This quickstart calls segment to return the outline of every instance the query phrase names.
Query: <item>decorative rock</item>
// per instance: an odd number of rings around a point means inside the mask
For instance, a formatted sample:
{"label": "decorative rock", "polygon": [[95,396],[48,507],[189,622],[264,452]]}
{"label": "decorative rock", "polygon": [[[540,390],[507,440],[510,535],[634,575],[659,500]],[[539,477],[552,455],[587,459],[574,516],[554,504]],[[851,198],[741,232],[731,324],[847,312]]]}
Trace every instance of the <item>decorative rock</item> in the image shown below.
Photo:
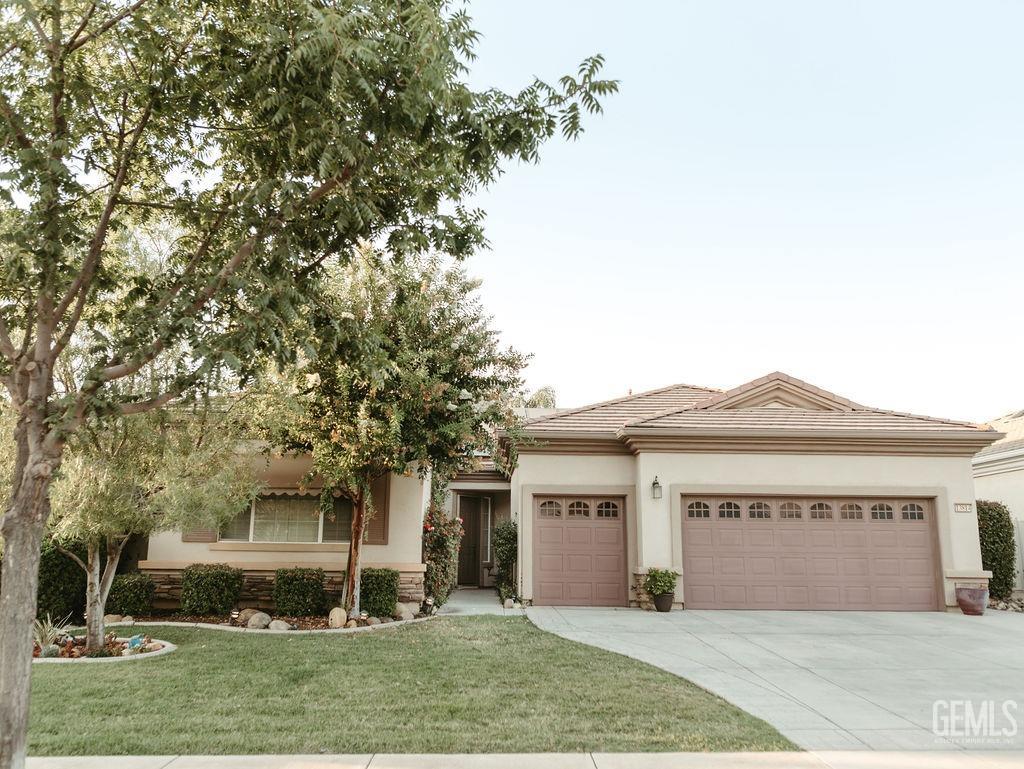
{"label": "decorative rock", "polygon": [[103,619],[105,624],[121,622],[122,620],[122,615],[114,614],[106,614]]}
{"label": "decorative rock", "polygon": [[505,599],[503,605],[505,609],[512,609],[514,605],[514,601],[510,598],[506,598],[508,599]]}
{"label": "decorative rock", "polygon": [[369,626],[377,625],[381,624],[381,620],[376,617],[368,617],[365,623]]}
{"label": "decorative rock", "polygon": [[517,601],[512,605],[513,610],[514,609],[522,609],[523,605]]}
{"label": "decorative rock", "polygon": [[332,628],[340,628],[346,626],[348,619],[346,610],[341,607],[336,607],[330,610],[328,619],[329,627]]}
{"label": "decorative rock", "polygon": [[164,644],[157,642],[152,642],[145,645],[143,651],[148,653],[158,651],[164,648]]}
{"label": "decorative rock", "polygon": [[406,605],[399,604],[393,617],[395,620],[404,621],[413,619],[415,614],[408,609]]}
{"label": "decorative rock", "polygon": [[421,608],[420,604],[413,602],[409,602],[404,604],[400,604],[399,607],[404,606],[406,612],[414,616],[419,613]]}
{"label": "decorative rock", "polygon": [[123,616],[121,621],[125,623],[130,623],[134,624],[135,621],[133,616],[129,615],[125,615],[127,616]]}
{"label": "decorative rock", "polygon": [[281,631],[288,630],[292,630],[293,628],[290,624],[282,620],[276,619],[269,623],[268,629]]}
{"label": "decorative rock", "polygon": [[271,616],[263,612],[257,612],[249,618],[246,624],[247,627],[251,629],[266,629],[271,623]]}
{"label": "decorative rock", "polygon": [[41,648],[39,656],[43,658],[53,658],[59,656],[59,646],[50,644]]}
{"label": "decorative rock", "polygon": [[358,621],[354,619],[350,619],[345,623],[344,628],[353,628],[358,627]]}
{"label": "decorative rock", "polygon": [[252,616],[260,613],[259,609],[251,608],[240,610],[237,620],[239,625],[247,625]]}

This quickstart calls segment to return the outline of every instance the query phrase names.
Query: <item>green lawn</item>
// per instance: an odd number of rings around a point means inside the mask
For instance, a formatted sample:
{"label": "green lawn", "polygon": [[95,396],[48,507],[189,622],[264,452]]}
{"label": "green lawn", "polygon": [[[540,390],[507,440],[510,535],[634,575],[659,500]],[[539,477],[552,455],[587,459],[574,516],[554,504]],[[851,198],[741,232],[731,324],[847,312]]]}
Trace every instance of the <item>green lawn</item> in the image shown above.
{"label": "green lawn", "polygon": [[33,667],[30,754],[102,754],[625,751],[705,751],[794,749],[775,729],[688,682],[650,666],[539,631],[523,618],[454,617],[366,635],[261,636],[179,628],[153,628],[153,635],[180,645],[172,655],[148,661],[87,665],[37,665]]}

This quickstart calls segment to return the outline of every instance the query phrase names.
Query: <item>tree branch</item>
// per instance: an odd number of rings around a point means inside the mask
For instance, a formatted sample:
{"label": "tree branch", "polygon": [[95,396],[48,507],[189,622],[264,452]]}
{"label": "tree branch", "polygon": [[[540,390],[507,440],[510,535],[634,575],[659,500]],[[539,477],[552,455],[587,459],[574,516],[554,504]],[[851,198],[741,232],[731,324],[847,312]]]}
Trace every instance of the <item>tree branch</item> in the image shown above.
{"label": "tree branch", "polygon": [[75,562],[88,574],[88,567],[76,554],[66,549],[57,541],[53,541],[54,546],[63,554],[71,559]]}
{"label": "tree branch", "polygon": [[161,395],[144,401],[138,401],[121,405],[119,409],[121,415],[130,415],[142,413],[153,409],[162,407],[179,396],[181,392],[175,391],[169,391]]}
{"label": "tree branch", "polygon": [[26,15],[45,48],[49,49],[51,46],[51,42],[42,27],[35,8],[29,0],[19,0],[19,4],[23,7]]}
{"label": "tree branch", "polygon": [[137,0],[137,1],[99,26],[96,30],[82,37],[70,42],[67,48],[67,52],[71,53],[107,31],[116,24],[131,15],[145,4],[146,0]]}

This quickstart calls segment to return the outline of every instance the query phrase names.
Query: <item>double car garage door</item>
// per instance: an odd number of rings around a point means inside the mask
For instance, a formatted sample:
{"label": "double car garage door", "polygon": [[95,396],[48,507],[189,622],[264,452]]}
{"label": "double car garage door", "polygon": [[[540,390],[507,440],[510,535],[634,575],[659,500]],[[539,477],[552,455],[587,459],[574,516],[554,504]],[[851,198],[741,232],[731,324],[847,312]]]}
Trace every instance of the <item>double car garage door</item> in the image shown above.
{"label": "double car garage door", "polygon": [[937,561],[935,554],[933,507],[930,500],[866,498],[785,498],[733,496],[727,497],[684,497],[682,507],[685,604],[688,608],[887,610],[925,611],[938,609]]}
{"label": "double car garage door", "polygon": [[[933,503],[929,499],[742,496],[696,496],[682,498],[684,606],[699,609],[800,609],[929,611],[939,608],[938,564]],[[624,499],[613,497],[560,496],[534,498],[534,602],[539,605],[622,606],[629,604]]]}

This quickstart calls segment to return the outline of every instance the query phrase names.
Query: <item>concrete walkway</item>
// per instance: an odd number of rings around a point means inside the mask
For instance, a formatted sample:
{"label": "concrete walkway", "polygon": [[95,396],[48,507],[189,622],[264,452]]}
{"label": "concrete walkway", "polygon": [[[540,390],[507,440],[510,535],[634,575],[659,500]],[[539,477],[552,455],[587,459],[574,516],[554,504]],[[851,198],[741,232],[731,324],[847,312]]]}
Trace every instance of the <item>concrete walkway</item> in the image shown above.
{"label": "concrete walkway", "polygon": [[[530,607],[526,613],[537,626],[558,635],[635,658],[684,677],[771,724],[800,747],[812,750],[944,750],[962,752],[966,749],[1024,751],[1024,614],[989,612],[981,618],[949,613],[681,611],[662,614],[631,609],[609,609]],[[967,731],[964,700],[976,713],[994,706],[993,730]],[[933,732],[934,714],[957,730],[948,739]],[[1003,703],[1009,703],[1010,718],[1003,715]]]}
{"label": "concrete walkway", "polygon": [[28,759],[27,769],[1023,769],[1024,754],[959,751],[955,753],[916,752],[883,753],[858,751],[854,752],[779,753],[648,753],[614,754],[590,753],[568,754],[414,755],[407,754],[282,756],[246,756],[44,757]]}
{"label": "concrete walkway", "polygon": [[482,615],[521,616],[525,613],[522,609],[504,609],[499,600],[497,592],[492,588],[467,588],[456,588],[445,604],[439,610],[437,614],[451,616]]}

